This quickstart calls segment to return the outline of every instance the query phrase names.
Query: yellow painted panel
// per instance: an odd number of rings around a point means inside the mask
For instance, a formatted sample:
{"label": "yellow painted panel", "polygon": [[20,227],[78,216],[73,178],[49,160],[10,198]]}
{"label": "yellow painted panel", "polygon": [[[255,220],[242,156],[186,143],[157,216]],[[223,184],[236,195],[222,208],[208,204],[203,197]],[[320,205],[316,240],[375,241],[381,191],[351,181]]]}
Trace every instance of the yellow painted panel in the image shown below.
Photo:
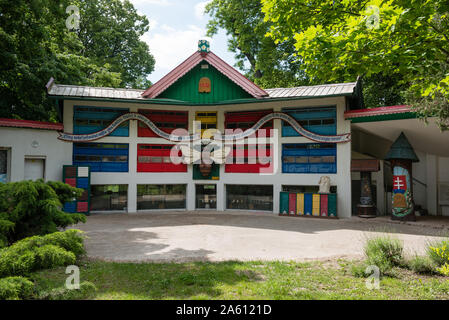
{"label": "yellow painted panel", "polygon": [[312,215],[317,216],[321,215],[320,214],[319,210],[320,208],[320,195],[318,194],[313,194],[312,203]]}
{"label": "yellow painted panel", "polygon": [[[213,124],[215,128],[211,128],[211,137],[205,137],[207,138],[211,138],[215,132],[216,131],[217,123],[217,112],[201,111],[200,112],[196,112],[195,116],[195,120],[197,121],[201,121],[202,125],[206,125],[206,127],[210,127],[207,125]],[[203,136],[204,131],[208,130],[204,128],[201,129],[201,133]]]}
{"label": "yellow painted panel", "polygon": [[297,199],[296,214],[300,215],[304,215],[304,194],[300,193],[298,194],[297,195]]}

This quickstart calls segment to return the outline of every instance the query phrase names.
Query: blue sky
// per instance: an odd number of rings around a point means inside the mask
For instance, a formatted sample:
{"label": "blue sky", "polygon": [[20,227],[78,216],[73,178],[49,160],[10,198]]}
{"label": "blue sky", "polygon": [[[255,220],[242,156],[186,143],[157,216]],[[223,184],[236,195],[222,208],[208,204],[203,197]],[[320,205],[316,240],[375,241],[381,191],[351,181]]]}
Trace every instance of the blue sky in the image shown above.
{"label": "blue sky", "polygon": [[130,0],[134,5],[140,14],[146,15],[150,22],[150,30],[141,39],[148,43],[151,52],[154,56],[156,60],[155,70],[148,78],[154,83],[161,78],[189,56],[197,49],[198,40],[202,39],[206,39],[210,41],[212,51],[228,63],[233,66],[235,62],[234,53],[227,51],[227,39],[226,32],[222,30],[212,38],[205,37],[206,25],[209,18],[204,12],[204,8],[209,0]]}

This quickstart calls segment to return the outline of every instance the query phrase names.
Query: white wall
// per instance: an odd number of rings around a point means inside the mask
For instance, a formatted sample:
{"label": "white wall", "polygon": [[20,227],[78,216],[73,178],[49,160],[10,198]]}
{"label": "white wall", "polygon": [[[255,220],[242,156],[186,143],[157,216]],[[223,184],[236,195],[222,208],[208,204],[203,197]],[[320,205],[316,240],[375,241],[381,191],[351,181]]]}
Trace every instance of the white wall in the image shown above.
{"label": "white wall", "polygon": [[421,152],[415,150],[415,151],[419,158],[420,162],[416,163],[413,163],[413,176],[425,184],[425,186],[416,182],[414,184],[414,199],[416,204],[422,205],[423,208],[427,209],[430,215],[449,215],[449,206],[444,206],[440,204],[439,193],[439,187],[441,183],[449,184],[449,158],[441,157],[431,154]]}
{"label": "white wall", "polygon": [[62,166],[72,164],[72,148],[71,144],[63,142],[57,139],[58,133],[53,130],[47,130],[24,128],[0,127],[0,148],[5,148],[9,150],[8,155],[8,180],[11,182],[20,181],[24,179],[25,158],[34,158],[45,159],[45,169],[44,176],[45,180],[62,181]]}
{"label": "white wall", "polygon": [[[137,137],[137,121],[133,120],[130,123],[130,137],[114,137],[108,136],[97,141],[102,142],[129,143],[129,173],[92,173],[91,180],[92,184],[128,184],[128,212],[136,212],[137,184],[187,184],[187,210],[195,210],[195,184],[217,184],[217,210],[221,211],[225,209],[225,184],[240,184],[244,185],[263,184],[273,185],[273,213],[279,213],[279,193],[283,185],[318,185],[319,178],[324,174],[282,174],[281,165],[282,143],[308,143],[313,142],[303,137],[280,137],[277,150],[278,170],[276,174],[268,176],[256,174],[224,173],[224,165],[220,166],[220,180],[216,181],[208,180],[192,180],[192,174],[193,166],[189,164],[187,173],[136,173],[137,159],[137,143],[149,143],[166,144],[171,142],[161,138]],[[188,106],[148,104],[135,104],[89,101],[73,101],[65,100],[64,105],[64,126],[66,132],[73,132],[73,105],[114,107],[129,108],[131,112],[136,112],[140,109],[189,110],[189,130],[192,131],[192,124],[196,111],[217,111],[218,129],[224,133],[224,113],[230,111],[253,110],[271,109],[278,111],[285,107],[328,106],[337,105],[337,134],[350,133],[350,122],[344,120],[345,102],[344,96],[336,98],[331,98],[276,102],[253,103],[234,105],[204,106]],[[338,216],[343,217],[351,217],[351,178],[350,174],[351,142],[337,145],[337,174],[325,174],[331,177],[331,184],[337,186],[338,198]],[[279,137],[281,133],[281,120],[274,120],[274,128],[279,130]]]}

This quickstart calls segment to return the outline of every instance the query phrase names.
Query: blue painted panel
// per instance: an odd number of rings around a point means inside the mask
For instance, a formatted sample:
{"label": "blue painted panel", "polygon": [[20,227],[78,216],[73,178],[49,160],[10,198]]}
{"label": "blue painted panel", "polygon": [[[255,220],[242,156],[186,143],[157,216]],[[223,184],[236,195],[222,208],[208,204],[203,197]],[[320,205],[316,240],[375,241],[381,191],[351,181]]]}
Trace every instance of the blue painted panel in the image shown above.
{"label": "blue painted panel", "polygon": [[77,188],[81,188],[86,189],[88,188],[89,182],[88,178],[77,178]]}
{"label": "blue painted panel", "polygon": [[66,202],[63,207],[63,211],[64,211],[68,213],[75,213],[76,211],[76,202]]}
{"label": "blue painted panel", "polygon": [[[336,135],[336,107],[325,107],[323,108],[304,108],[292,109],[288,108],[281,110],[288,114],[297,120],[307,130],[314,133],[325,135]],[[282,122],[282,135],[287,137],[292,136],[301,136],[293,128],[289,126],[284,122]],[[316,120],[320,121],[325,119],[333,119],[334,123],[309,124],[308,121],[311,120]]]}
{"label": "blue painted panel", "polygon": [[309,167],[309,173],[336,173],[336,165],[334,164],[310,164]]}
{"label": "blue painted panel", "polygon": [[[121,115],[130,111],[126,108],[91,107],[79,106],[75,106],[74,111],[74,134],[84,134],[93,133],[101,130],[105,128],[110,121],[114,120]],[[129,136],[129,127],[128,122],[124,122],[122,127],[116,129],[113,133],[109,134],[112,136]],[[84,120],[89,122],[89,123],[83,124],[78,125],[75,120]],[[96,123],[91,123],[94,121],[98,122],[99,119],[104,121],[103,125]],[[102,112],[98,110],[110,110]]]}
{"label": "blue painted panel", "polygon": [[[337,154],[336,149],[336,145],[309,143],[311,144],[283,144],[282,149],[282,159],[286,156],[295,157],[304,157],[299,160],[294,158],[294,162],[282,163],[282,173],[337,173],[336,158]],[[333,156],[335,160],[334,162],[327,162],[332,159],[329,159],[325,162],[315,158],[324,157],[331,157]],[[314,157],[313,160],[308,157]]]}
{"label": "blue painted panel", "polygon": [[312,198],[312,194],[310,193],[305,193],[304,198],[304,211],[305,215],[312,215],[312,203],[313,205]]}
{"label": "blue painted panel", "polygon": [[283,167],[283,173],[309,173],[309,168],[308,164],[284,164]]}
{"label": "blue painted panel", "polygon": [[[305,129],[309,131],[317,134],[326,135],[336,135],[336,125],[322,125],[318,126],[303,126]],[[288,126],[283,126],[282,129],[282,136],[286,137],[295,136],[299,136],[299,132],[298,134],[292,127]]]}
{"label": "blue painted panel", "polygon": [[[74,144],[73,149],[73,165],[84,166],[88,165],[91,166],[91,172],[128,172],[128,165],[129,157],[128,159],[129,149],[127,144],[96,143],[85,143],[81,144]],[[126,161],[121,161],[114,157],[127,156]],[[126,148],[121,147],[126,145]]]}
{"label": "blue painted panel", "polygon": [[[100,126],[90,126],[86,125],[84,126],[74,126],[74,134],[85,134],[94,133],[102,130],[106,127]],[[129,136],[129,128],[127,127],[119,127],[110,134],[110,136]]]}

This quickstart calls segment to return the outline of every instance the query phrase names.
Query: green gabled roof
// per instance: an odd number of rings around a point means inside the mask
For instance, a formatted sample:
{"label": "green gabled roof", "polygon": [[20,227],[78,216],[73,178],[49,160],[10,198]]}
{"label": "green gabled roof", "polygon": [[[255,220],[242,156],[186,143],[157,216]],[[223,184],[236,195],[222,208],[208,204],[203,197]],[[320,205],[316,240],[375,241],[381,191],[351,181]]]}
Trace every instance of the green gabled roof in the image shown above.
{"label": "green gabled roof", "polygon": [[385,158],[385,160],[400,159],[405,159],[410,160],[413,162],[419,162],[419,159],[416,154],[412,146],[411,145],[403,132],[402,131],[400,135],[392,145],[390,149]]}

